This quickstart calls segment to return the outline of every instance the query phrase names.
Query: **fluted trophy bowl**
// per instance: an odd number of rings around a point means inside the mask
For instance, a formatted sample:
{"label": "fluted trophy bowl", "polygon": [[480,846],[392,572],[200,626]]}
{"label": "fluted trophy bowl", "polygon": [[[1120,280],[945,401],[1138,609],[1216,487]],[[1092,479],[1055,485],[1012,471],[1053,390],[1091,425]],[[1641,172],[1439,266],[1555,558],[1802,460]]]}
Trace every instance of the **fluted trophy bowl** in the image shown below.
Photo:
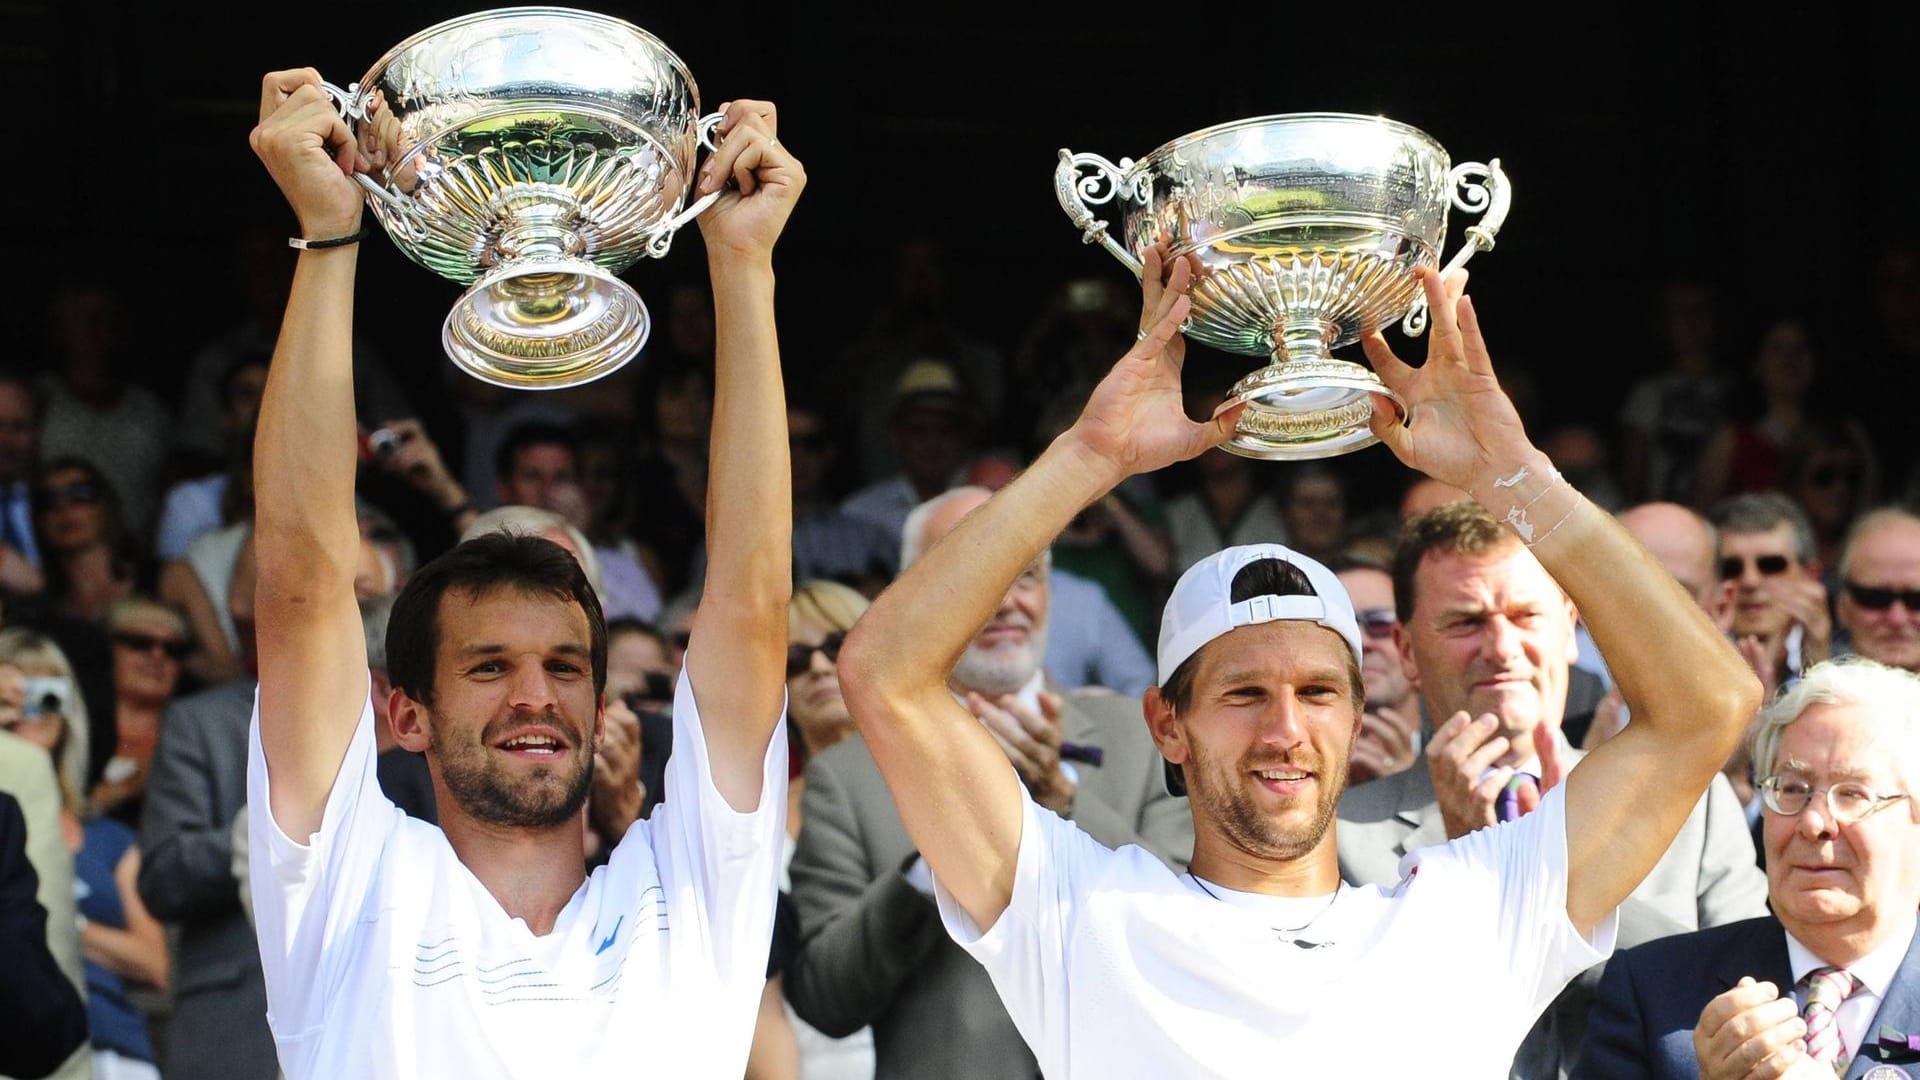
{"label": "fluted trophy bowl", "polygon": [[683,62],[658,39],[625,21],[594,13],[549,6],[484,11],[440,23],[399,43],[347,89],[329,86],[373,172],[360,177],[376,219],[408,258],[442,276],[469,286],[443,323],[443,345],[456,366],[485,381],[509,387],[554,389],[584,383],[612,373],[638,352],[650,332],[649,312],[635,291],[615,276],[644,256],[664,255],[676,230],[711,202],[711,197],[685,209],[698,145],[708,145],[719,115],[700,117],[698,88]]}
{"label": "fluted trophy bowl", "polygon": [[[1334,113],[1263,116],[1217,125],[1169,142],[1136,161],[1062,150],[1056,173],[1057,197],[1087,243],[1100,242],[1138,276],[1145,249],[1164,240],[1173,256],[1193,255],[1198,265],[1185,332],[1189,338],[1225,351],[1268,357],[1269,364],[1234,386],[1222,409],[1247,402],[1227,450],[1266,459],[1311,459],[1347,453],[1378,441],[1369,428],[1374,393],[1405,409],[1368,368],[1332,357],[1331,351],[1398,320],[1411,335],[1423,331],[1426,312],[1415,269],[1439,264],[1450,206],[1485,214],[1450,267],[1492,246],[1511,196],[1498,160],[1453,166],[1443,146],[1416,128],[1384,118]],[[1117,201],[1125,213],[1116,231],[1095,216],[1090,206]]]}

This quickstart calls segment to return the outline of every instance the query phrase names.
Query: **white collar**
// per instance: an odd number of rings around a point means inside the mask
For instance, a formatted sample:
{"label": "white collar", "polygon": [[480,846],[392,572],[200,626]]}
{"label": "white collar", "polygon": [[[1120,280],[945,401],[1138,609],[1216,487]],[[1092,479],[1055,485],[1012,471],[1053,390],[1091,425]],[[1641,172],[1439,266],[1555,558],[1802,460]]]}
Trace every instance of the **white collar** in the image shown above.
{"label": "white collar", "polygon": [[[1892,934],[1867,954],[1845,969],[1876,996],[1884,997],[1907,954],[1916,930],[1917,917],[1909,916],[1903,928]],[[1786,937],[1791,972],[1796,986],[1810,971],[1828,964],[1789,932]]]}

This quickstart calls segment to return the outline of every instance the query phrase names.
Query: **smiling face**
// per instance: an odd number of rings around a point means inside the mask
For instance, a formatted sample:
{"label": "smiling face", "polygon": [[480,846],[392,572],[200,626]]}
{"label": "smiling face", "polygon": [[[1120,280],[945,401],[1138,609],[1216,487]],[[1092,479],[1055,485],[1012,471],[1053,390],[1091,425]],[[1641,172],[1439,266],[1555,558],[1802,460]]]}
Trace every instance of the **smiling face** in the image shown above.
{"label": "smiling face", "polygon": [[[1837,825],[1830,816],[1823,790],[1798,815],[1786,816],[1767,808],[1763,812],[1763,842],[1772,908],[1788,931],[1803,942],[1875,941],[1878,930],[1910,920],[1920,901],[1920,808],[1912,798],[1891,802],[1852,825]],[[1843,781],[1859,782],[1879,795],[1912,792],[1915,751],[1909,740],[1912,728],[1903,719],[1876,717],[1868,706],[1853,704],[1814,704],[1783,729],[1770,774],[1795,776],[1818,790]],[[1835,949],[1815,949],[1832,963],[1848,963]]]}
{"label": "smiling face", "polygon": [[1571,603],[1540,563],[1516,541],[1473,556],[1434,550],[1424,555],[1415,575],[1414,602],[1410,620],[1400,631],[1403,661],[1436,724],[1463,710],[1475,718],[1491,712],[1501,719],[1503,734],[1524,748],[1535,726],[1543,721],[1558,725],[1564,712],[1569,668],[1575,653],[1574,615]]}
{"label": "smiling face", "polygon": [[1301,859],[1331,843],[1331,826],[1339,794],[1345,788],[1352,743],[1358,729],[1361,704],[1355,692],[1351,651],[1339,634],[1311,622],[1282,620],[1235,629],[1209,643],[1197,655],[1187,707],[1177,711],[1157,690],[1149,691],[1147,707],[1150,728],[1164,758],[1182,768],[1194,814],[1197,844],[1231,849],[1260,860],[1289,861]]}
{"label": "smiling face", "polygon": [[489,825],[542,828],[560,825],[581,813],[591,778],[593,751],[601,735],[602,715],[591,671],[589,620],[577,603],[548,594],[502,588],[482,593],[451,588],[440,600],[433,706],[422,705],[396,689],[391,709],[403,746],[425,750],[456,810]]}

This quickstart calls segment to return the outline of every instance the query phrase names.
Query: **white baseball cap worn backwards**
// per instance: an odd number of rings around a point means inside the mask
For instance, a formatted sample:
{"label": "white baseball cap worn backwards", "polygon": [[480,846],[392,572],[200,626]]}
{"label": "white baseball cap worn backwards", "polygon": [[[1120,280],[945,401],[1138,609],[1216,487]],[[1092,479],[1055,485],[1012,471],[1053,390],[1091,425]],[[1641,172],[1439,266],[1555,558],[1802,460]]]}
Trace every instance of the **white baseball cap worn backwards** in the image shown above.
{"label": "white baseball cap worn backwards", "polygon": [[[1157,653],[1158,679],[1163,687],[1181,664],[1210,642],[1238,627],[1285,619],[1310,620],[1335,631],[1346,641],[1357,664],[1362,656],[1361,636],[1349,595],[1336,576],[1321,563],[1275,543],[1230,547],[1201,560],[1180,576],[1164,609]],[[1266,558],[1288,563],[1302,572],[1318,595],[1257,596],[1235,603],[1230,600],[1233,578],[1248,565]]]}

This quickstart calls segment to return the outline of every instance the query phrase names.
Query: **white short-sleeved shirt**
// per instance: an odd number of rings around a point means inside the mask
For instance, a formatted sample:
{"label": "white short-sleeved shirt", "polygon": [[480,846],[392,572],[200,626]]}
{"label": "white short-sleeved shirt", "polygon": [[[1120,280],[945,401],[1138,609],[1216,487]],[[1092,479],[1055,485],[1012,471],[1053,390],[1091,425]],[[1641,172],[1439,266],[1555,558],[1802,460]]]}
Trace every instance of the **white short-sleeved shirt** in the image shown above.
{"label": "white short-sleeved shirt", "polygon": [[739,1079],[744,1068],[767,963],[786,809],[786,724],[777,725],[764,763],[761,802],[752,814],[735,813],[714,786],[692,688],[683,674],[674,699],[674,749],[666,774],[671,800],[637,823],[562,910],[550,935],[535,937],[521,920],[509,917],[457,856],[440,829],[404,815],[378,789],[371,707],[363,713],[311,844],[296,843],[273,822],[256,705],[250,736],[249,794],[250,881],[269,1003],[269,1020],[288,1079],[363,1077],[575,1077],[643,1075]]}
{"label": "white short-sleeved shirt", "polygon": [[1535,1018],[1573,977],[1612,952],[1615,919],[1611,915],[1585,939],[1567,919],[1564,793],[1556,789],[1526,818],[1407,855],[1398,887],[1344,887],[1300,937],[1327,944],[1307,950],[1281,940],[1273,920],[1207,893],[1135,845],[1112,851],[1027,798],[1012,901],[984,934],[944,889],[937,889],[943,921],[953,938],[983,965],[1049,1080],[1135,1077],[1347,1076],[1367,1060],[1418,1060],[1422,1075],[1505,1078],[1516,1049]]}

